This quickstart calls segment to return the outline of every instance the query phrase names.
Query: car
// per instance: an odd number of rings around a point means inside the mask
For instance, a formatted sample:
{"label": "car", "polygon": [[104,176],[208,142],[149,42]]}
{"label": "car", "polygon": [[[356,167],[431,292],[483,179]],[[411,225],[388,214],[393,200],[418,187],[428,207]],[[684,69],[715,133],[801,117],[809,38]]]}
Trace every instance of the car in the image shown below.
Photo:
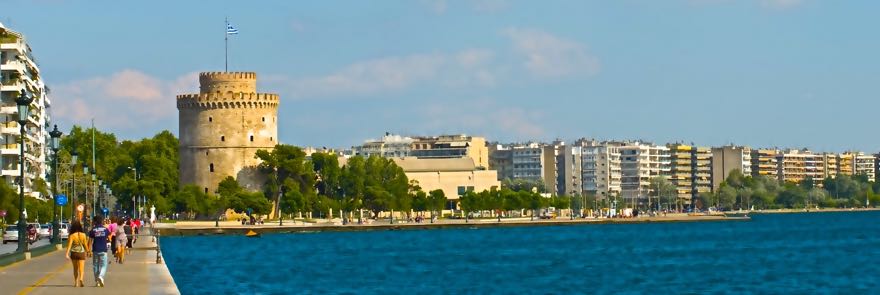
{"label": "car", "polygon": [[17,225],[7,225],[7,226],[3,235],[3,244],[7,244],[9,242],[17,242],[18,240],[18,229]]}
{"label": "car", "polygon": [[50,224],[41,224],[39,229],[38,231],[40,238],[47,238],[52,236],[52,225]]}
{"label": "car", "polygon": [[59,231],[59,238],[63,240],[63,239],[67,239],[69,235],[69,231],[70,225],[69,223],[61,223],[61,225]]}

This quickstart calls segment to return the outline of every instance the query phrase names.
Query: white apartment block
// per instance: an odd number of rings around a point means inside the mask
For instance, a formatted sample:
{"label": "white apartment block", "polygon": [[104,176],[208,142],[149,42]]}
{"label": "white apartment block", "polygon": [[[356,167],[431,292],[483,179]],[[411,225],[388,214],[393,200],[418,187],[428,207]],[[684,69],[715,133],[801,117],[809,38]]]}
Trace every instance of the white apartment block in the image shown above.
{"label": "white apartment block", "polygon": [[580,139],[574,144],[580,148],[582,173],[581,179],[583,193],[595,195],[598,199],[603,199],[621,195],[622,174],[621,167],[621,154],[618,146],[607,142],[600,142],[593,140]]}
{"label": "white apartment block", "polygon": [[23,92],[34,99],[30,107],[30,116],[25,126],[25,171],[24,180],[25,192],[34,197],[46,198],[32,191],[31,187],[36,179],[45,179],[49,167],[47,161],[50,151],[48,147],[49,137],[49,112],[50,102],[47,89],[42,80],[39,69],[30,47],[22,34],[6,28],[0,23],[0,121],[0,177],[18,190],[17,179],[20,175],[20,129],[18,120],[18,113],[15,101]]}
{"label": "white apartment block", "polygon": [[513,180],[520,179],[537,181],[541,181],[549,192],[556,192],[557,186],[557,166],[556,162],[557,150],[556,146],[540,143],[532,142],[523,144],[495,145],[490,148],[489,165],[492,169],[498,170],[498,176],[499,180],[509,179]]}
{"label": "white apartment block", "polygon": [[669,175],[671,170],[671,162],[670,149],[665,146],[660,146],[649,143],[638,141],[624,142],[619,146],[621,160],[621,194],[626,202],[633,204],[639,203],[647,199],[652,189],[650,185],[650,180],[656,177]]}

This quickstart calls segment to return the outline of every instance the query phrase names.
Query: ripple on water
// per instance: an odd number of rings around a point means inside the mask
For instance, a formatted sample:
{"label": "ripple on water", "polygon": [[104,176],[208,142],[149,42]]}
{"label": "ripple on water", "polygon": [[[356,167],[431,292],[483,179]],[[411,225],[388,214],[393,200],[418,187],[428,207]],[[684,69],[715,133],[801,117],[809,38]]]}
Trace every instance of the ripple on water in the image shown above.
{"label": "ripple on water", "polygon": [[259,239],[230,236],[167,237],[162,240],[163,254],[181,292],[185,294],[221,293],[252,294],[334,293],[339,294],[388,293],[652,293],[696,294],[707,293],[867,293],[880,287],[877,273],[880,263],[880,212],[848,212],[842,213],[759,215],[750,222],[727,222],[595,225],[396,231],[336,232],[313,234],[268,234]]}

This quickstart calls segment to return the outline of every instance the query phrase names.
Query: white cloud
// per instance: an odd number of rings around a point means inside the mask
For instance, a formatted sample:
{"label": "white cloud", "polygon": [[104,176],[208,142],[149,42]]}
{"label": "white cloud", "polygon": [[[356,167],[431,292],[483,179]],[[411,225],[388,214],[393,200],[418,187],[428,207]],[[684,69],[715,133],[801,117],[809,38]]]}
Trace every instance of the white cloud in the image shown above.
{"label": "white cloud", "polygon": [[508,5],[508,1],[504,0],[474,0],[470,2],[472,2],[474,10],[480,12],[487,12],[492,13],[500,11],[506,9]]}
{"label": "white cloud", "polygon": [[586,47],[578,42],[561,38],[540,30],[511,28],[504,31],[505,35],[509,37],[513,43],[515,51],[525,56],[524,67],[536,76],[545,77],[559,77],[579,74],[594,75],[598,73],[600,69],[599,59],[588,53]]}
{"label": "white cloud", "polygon": [[183,93],[198,92],[198,78],[197,73],[190,73],[173,80],[168,81],[157,78],[136,70],[126,69],[109,75],[66,82],[53,87],[53,116],[57,119],[69,123],[84,124],[93,118],[101,124],[121,129],[143,127],[150,124],[164,121],[176,115],[175,95]]}
{"label": "white cloud", "polygon": [[777,9],[788,9],[796,7],[803,4],[804,0],[760,0],[760,2],[763,7]]}
{"label": "white cloud", "polygon": [[387,57],[357,62],[324,76],[297,79],[287,82],[296,97],[337,96],[366,95],[392,91],[399,91],[418,84],[428,82],[436,82],[440,85],[453,86],[475,85],[482,86],[494,86],[495,79],[488,65],[494,57],[494,52],[483,49],[468,49],[452,54],[435,53],[427,54],[417,54],[405,56]]}
{"label": "white cloud", "polygon": [[431,132],[459,132],[464,129],[474,133],[492,134],[498,137],[515,140],[537,139],[545,136],[546,132],[539,123],[545,115],[540,111],[530,111],[523,108],[497,102],[492,99],[477,99],[467,101],[467,107],[461,107],[461,104],[451,103],[430,105],[424,108],[424,128]]}
{"label": "white cloud", "polygon": [[447,4],[446,0],[422,0],[421,3],[426,6],[432,11],[437,14],[443,14],[446,12],[447,8]]}

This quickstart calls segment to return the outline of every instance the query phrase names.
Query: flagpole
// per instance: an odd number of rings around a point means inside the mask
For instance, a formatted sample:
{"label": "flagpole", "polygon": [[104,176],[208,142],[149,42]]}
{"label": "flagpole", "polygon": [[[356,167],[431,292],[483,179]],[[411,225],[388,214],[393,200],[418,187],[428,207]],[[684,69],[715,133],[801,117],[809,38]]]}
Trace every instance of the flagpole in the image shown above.
{"label": "flagpole", "polygon": [[224,29],[225,52],[225,62],[224,71],[228,73],[228,31],[227,33],[228,27],[228,18],[226,18],[225,23],[226,21],[226,26]]}

